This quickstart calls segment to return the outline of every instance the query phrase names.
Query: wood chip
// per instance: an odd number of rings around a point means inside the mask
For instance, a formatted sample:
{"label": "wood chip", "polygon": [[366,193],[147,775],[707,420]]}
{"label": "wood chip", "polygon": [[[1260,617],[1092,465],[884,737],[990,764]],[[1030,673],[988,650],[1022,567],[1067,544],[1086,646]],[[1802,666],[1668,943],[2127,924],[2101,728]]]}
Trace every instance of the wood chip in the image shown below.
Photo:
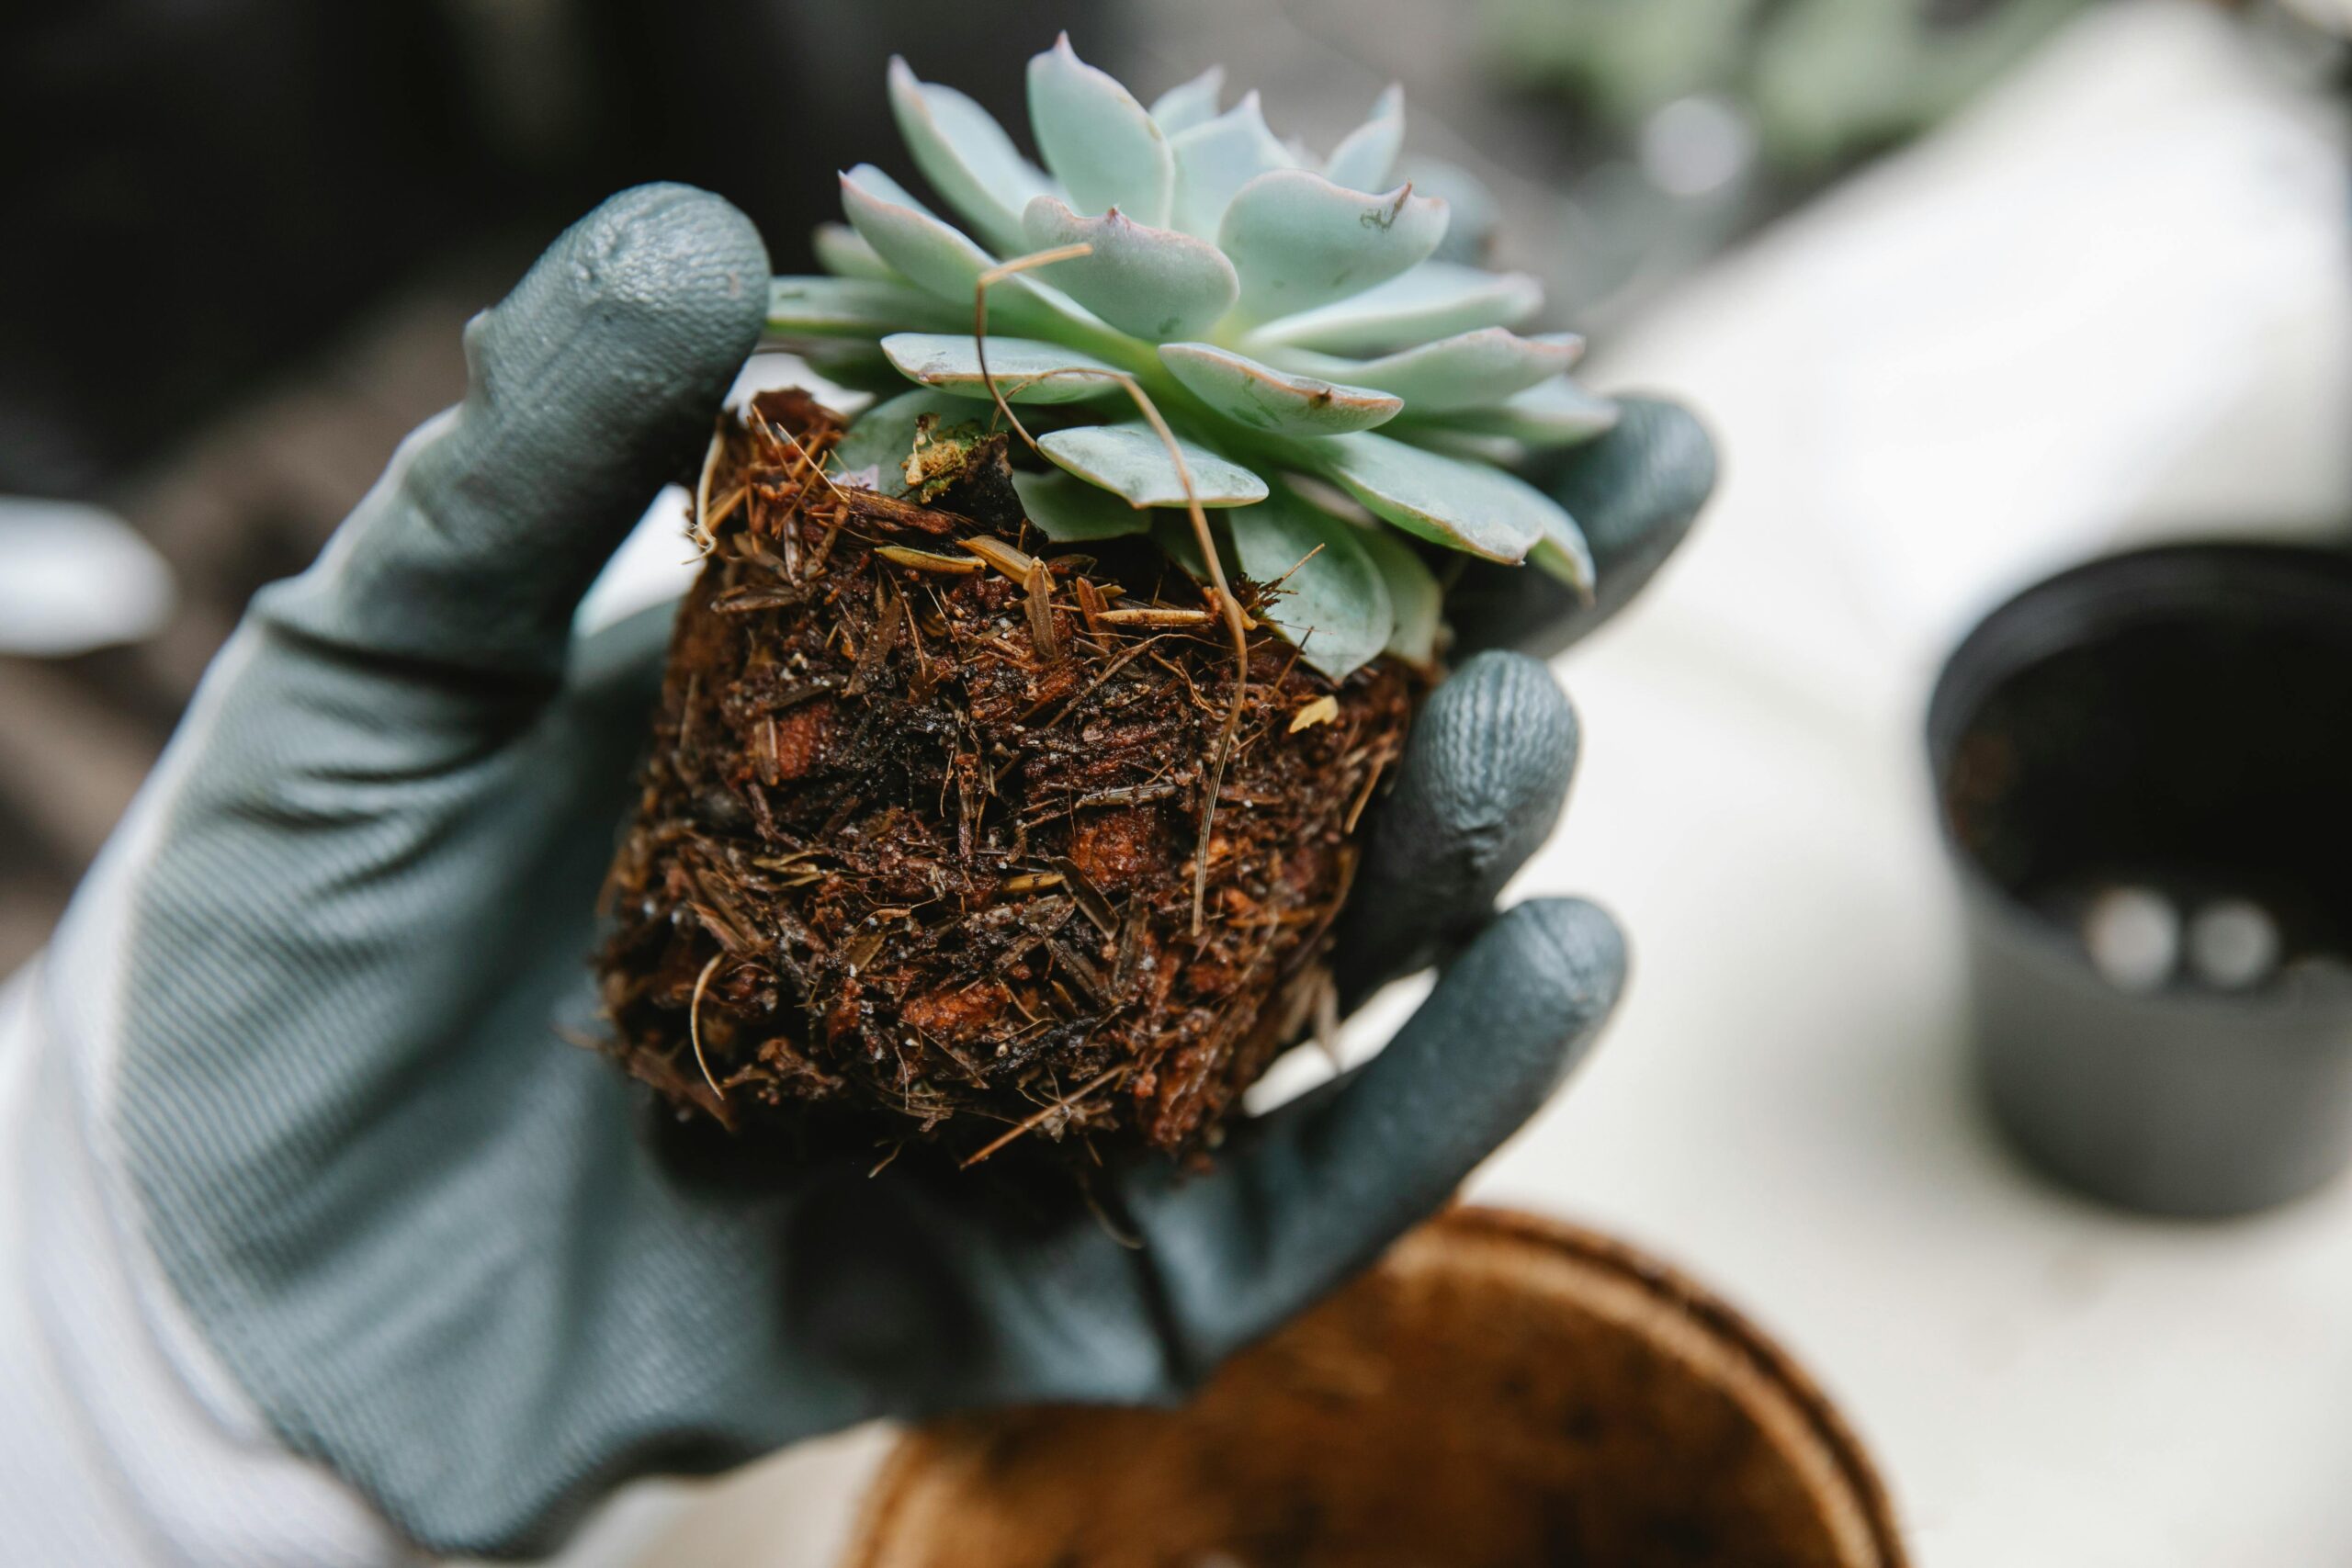
{"label": "wood chip", "polygon": [[852,513],[867,519],[934,535],[948,533],[959,525],[970,526],[970,520],[913,503],[896,500],[874,491],[844,486],[834,489],[834,493]]}
{"label": "wood chip", "polygon": [[1175,797],[1181,793],[1174,784],[1156,783],[1131,786],[1114,787],[1080,795],[1070,804],[1078,808],[1148,804]]}
{"label": "wood chip", "polygon": [[749,486],[739,486],[713,508],[704,522],[704,527],[714,534],[742,503],[749,494]]}
{"label": "wood chip", "polygon": [[1033,570],[1041,564],[1026,553],[1001,540],[986,536],[976,536],[957,541],[962,547],[997,570],[1016,583],[1025,585]]}
{"label": "wood chip", "polygon": [[711,607],[717,613],[732,615],[797,606],[805,601],[806,590],[795,584],[783,583],[738,588],[712,601]]}
{"label": "wood chip", "polygon": [[1302,705],[1295,713],[1288,726],[1288,733],[1295,734],[1319,724],[1332,722],[1338,717],[1340,709],[1335,696],[1327,694]]}
{"label": "wood chip", "polygon": [[1068,857],[1050,857],[1047,863],[1060,875],[1081,910],[1104,936],[1117,936],[1119,930],[1119,920],[1108,900],[1087,878],[1081,869]]}
{"label": "wood chip", "polygon": [[967,558],[956,558],[904,547],[885,545],[875,547],[876,555],[895,564],[922,571],[953,575],[968,575],[982,570],[982,562]]}
{"label": "wood chip", "polygon": [[1095,618],[1103,624],[1114,626],[1195,626],[1216,623],[1220,617],[1205,610],[1161,607],[1103,610]]}
{"label": "wood chip", "polygon": [[753,758],[756,772],[761,783],[773,788],[781,782],[782,767],[779,725],[772,713],[760,718],[756,730],[757,743]]}
{"label": "wood chip", "polygon": [[1026,609],[1032,638],[1040,659],[1050,663],[1059,659],[1060,647],[1053,618],[1050,573],[1045,562],[1033,559],[1025,576]]}

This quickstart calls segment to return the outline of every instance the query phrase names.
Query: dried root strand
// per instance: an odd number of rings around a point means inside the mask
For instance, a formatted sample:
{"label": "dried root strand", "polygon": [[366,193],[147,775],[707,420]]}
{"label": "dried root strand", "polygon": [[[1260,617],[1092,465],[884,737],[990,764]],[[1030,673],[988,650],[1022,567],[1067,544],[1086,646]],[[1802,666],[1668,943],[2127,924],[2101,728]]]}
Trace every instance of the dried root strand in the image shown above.
{"label": "dried root strand", "polygon": [[717,1100],[719,1117],[732,1131],[733,1123],[729,1112],[726,1090],[713,1074],[704,1050],[700,1023],[702,1004],[710,978],[728,955],[723,949],[720,953],[715,953],[703,967],[696,979],[688,1011],[689,1036],[696,1064]]}
{"label": "dried root strand", "polygon": [[962,1168],[968,1168],[983,1162],[1055,1117],[1067,1113],[1081,1100],[1128,1070],[1125,1063],[1107,1068],[1081,1087],[1041,1108],[962,1161]]}

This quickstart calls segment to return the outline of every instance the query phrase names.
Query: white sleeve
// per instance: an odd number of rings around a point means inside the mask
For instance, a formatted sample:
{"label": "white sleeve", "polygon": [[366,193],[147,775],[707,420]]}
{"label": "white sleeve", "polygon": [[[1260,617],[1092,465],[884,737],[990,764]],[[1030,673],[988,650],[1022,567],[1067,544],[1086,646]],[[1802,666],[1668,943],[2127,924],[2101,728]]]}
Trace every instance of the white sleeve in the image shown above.
{"label": "white sleeve", "polygon": [[200,1340],[141,1243],[126,1180],[101,1162],[95,1109],[76,1083],[95,1063],[71,1061],[60,1010],[45,962],[38,961],[0,987],[0,1535],[7,1562],[27,1568],[220,1564],[244,1568],[373,1568],[419,1560],[355,1492],[322,1467],[288,1451]]}
{"label": "white sleeve", "polygon": [[[390,1568],[427,1562],[358,1492],[326,1467],[288,1449],[204,1339],[150,1250],[141,1203],[111,1131],[122,967],[136,870],[150,854],[187,750],[175,740],[89,873],[45,954],[0,984],[0,1560],[10,1568]],[[669,1489],[647,1483],[607,1501],[555,1561],[573,1568],[601,1568],[638,1559],[639,1543],[683,1504]],[[200,692],[183,732],[200,728],[208,697]],[[222,689],[218,665],[204,691]]]}

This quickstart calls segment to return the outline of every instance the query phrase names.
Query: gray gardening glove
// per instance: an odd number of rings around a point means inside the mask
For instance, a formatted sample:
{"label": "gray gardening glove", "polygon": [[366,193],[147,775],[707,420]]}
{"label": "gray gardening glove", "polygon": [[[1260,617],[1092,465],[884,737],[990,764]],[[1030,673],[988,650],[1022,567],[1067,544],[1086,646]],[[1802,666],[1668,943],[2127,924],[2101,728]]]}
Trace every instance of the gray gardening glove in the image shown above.
{"label": "gray gardening glove", "polygon": [[[1534,1112],[1591,1042],[1620,990],[1625,952],[1608,917],[1582,901],[1540,900],[1493,915],[1495,890],[1555,823],[1577,750],[1574,716],[1543,666],[1516,653],[1472,658],[1428,703],[1374,836],[1344,953],[1350,998],[1443,947],[1449,963],[1429,1000],[1368,1066],[1238,1131],[1205,1175],[1142,1164],[1101,1195],[1132,1247],[1068,1190],[817,1163],[751,1187],[684,1179],[655,1146],[644,1091],[555,1029],[593,1027],[591,908],[625,810],[658,679],[662,627],[641,620],[582,644],[568,631],[576,599],[660,484],[689,466],[762,323],[767,259],[750,223],[718,198],[676,186],[621,194],[562,236],[510,297],[470,326],[467,400],[412,437],[311,571],[259,595],[74,919],[46,984],[112,997],[54,1046],[80,1057],[85,1107],[129,1177],[130,1224],[201,1341],[285,1448],[343,1478],[411,1540],[442,1551],[512,1554],[546,1549],[616,1482],[648,1471],[708,1472],[860,1420],[1014,1400],[1166,1400],[1368,1261]],[[1702,442],[1689,474],[1613,520],[1623,536],[1678,534],[1706,488]],[[1586,462],[1639,466],[1608,441]],[[96,939],[86,924],[113,908],[125,923]]]}

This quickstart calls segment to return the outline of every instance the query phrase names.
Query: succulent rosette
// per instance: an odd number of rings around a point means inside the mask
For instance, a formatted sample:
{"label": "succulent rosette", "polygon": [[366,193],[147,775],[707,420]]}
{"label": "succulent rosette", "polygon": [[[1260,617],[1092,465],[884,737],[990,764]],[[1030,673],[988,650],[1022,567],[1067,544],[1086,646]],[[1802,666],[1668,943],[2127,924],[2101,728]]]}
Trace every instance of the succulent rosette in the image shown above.
{"label": "succulent rosette", "polygon": [[[919,429],[991,416],[993,390],[1017,410],[1051,468],[1014,478],[1028,520],[1054,541],[1079,542],[1156,531],[1179,561],[1196,553],[1168,511],[1192,497],[1216,513],[1220,547],[1250,579],[1283,586],[1269,617],[1311,665],[1336,680],[1385,652],[1427,663],[1437,643],[1442,595],[1426,557],[1382,525],[1476,558],[1535,566],[1589,592],[1592,558],[1577,524],[1558,503],[1510,471],[1534,453],[1587,440],[1611,427],[1616,408],[1570,379],[1582,343],[1571,333],[1518,332],[1543,302],[1534,279],[1443,259],[1449,205],[1391,177],[1406,129],[1401,92],[1382,93],[1369,118],[1319,161],[1270,130],[1254,92],[1221,108],[1222,69],[1213,69],[1145,105],[1109,74],[1079,60],[1066,36],[1028,64],[1027,103],[1041,169],[973,99],[891,62],[888,92],[913,164],[959,227],[871,164],[840,176],[846,223],[820,229],[816,250],[831,275],[774,280],[769,331],[784,343],[863,341],[914,386],[867,409],[837,449],[842,475],[896,491]],[[999,264],[1083,244],[1088,250],[991,282],[984,344],[975,332],[975,290]],[[1130,380],[1165,417],[1183,458],[1183,473],[1127,389]]]}

